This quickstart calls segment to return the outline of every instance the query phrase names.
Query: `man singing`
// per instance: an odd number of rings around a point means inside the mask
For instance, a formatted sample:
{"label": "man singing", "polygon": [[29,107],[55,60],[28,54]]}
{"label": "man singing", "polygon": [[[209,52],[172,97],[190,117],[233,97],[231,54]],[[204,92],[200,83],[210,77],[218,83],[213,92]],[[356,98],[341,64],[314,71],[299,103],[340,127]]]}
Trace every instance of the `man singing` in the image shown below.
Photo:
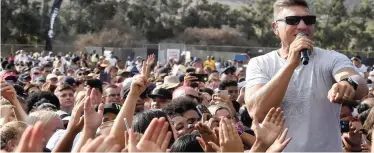
{"label": "man singing", "polygon": [[[342,102],[348,100],[359,100],[368,94],[368,89],[364,80],[355,69],[348,57],[337,52],[314,47],[313,36],[313,26],[316,22],[316,16],[312,15],[307,3],[305,0],[277,0],[274,5],[274,21],[272,24],[272,28],[277,37],[281,39],[281,48],[261,56],[251,59],[247,67],[246,78],[247,82],[246,91],[246,105],[251,116],[257,118],[260,122],[272,107],[276,107],[280,106],[284,111],[286,119],[285,127],[290,129],[287,137],[292,137],[292,141],[287,146],[284,151],[301,152],[338,152],[342,151],[342,140],[340,134],[340,121],[339,116]],[[309,63],[306,65],[301,64],[301,52],[306,48],[309,53]]]}

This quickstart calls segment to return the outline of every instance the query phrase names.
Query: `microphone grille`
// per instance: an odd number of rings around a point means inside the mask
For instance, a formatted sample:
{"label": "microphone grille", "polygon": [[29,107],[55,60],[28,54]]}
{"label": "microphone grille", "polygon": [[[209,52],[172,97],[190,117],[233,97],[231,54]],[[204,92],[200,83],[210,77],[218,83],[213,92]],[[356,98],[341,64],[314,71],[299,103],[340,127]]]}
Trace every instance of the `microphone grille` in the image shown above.
{"label": "microphone grille", "polygon": [[303,32],[299,32],[297,35],[297,37],[304,36],[305,36],[307,35]]}

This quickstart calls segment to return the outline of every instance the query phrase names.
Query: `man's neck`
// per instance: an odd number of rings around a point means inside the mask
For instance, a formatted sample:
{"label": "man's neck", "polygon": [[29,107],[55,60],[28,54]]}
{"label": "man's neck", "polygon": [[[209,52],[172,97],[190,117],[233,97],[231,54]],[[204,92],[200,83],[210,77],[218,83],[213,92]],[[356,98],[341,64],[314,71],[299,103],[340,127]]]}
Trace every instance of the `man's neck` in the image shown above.
{"label": "man's neck", "polygon": [[288,55],[289,49],[289,47],[287,46],[282,45],[282,47],[277,51],[280,57],[286,59]]}

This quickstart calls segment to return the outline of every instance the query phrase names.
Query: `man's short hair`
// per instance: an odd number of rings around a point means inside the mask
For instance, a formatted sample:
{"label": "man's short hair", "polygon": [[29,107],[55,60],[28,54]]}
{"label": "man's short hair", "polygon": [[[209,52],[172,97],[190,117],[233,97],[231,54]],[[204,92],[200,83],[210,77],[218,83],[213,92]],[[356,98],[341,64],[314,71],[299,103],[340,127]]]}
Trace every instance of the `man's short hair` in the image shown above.
{"label": "man's short hair", "polygon": [[103,96],[106,96],[107,94],[106,90],[110,88],[116,89],[114,88],[120,88],[118,86],[114,85],[109,85],[107,86],[106,86],[103,92]]}
{"label": "man's short hair", "polygon": [[60,85],[55,89],[55,93],[58,92],[60,92],[66,90],[72,90],[74,93],[74,88],[70,85],[65,83]]}
{"label": "man's short hair", "polygon": [[308,3],[307,4],[306,0],[278,0],[274,3],[273,7],[274,13],[274,21],[277,20],[277,16],[281,11],[284,7],[297,6],[302,6],[308,8],[309,8]]}
{"label": "man's short hair", "polygon": [[222,81],[219,85],[219,90],[225,90],[226,87],[230,87],[233,86],[238,87],[238,85],[237,81],[231,80],[224,80],[226,81]]}

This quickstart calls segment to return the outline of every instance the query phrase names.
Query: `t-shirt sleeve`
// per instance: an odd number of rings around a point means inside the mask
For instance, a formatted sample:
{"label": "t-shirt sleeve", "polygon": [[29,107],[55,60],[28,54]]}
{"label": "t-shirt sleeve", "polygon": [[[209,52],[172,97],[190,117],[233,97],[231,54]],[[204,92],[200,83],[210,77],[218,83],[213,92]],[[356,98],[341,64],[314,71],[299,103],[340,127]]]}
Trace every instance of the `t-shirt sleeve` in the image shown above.
{"label": "t-shirt sleeve", "polygon": [[344,68],[351,68],[357,71],[352,63],[348,57],[340,53],[333,51],[333,54],[332,54],[334,61],[333,59],[332,68],[332,76],[336,76],[334,75],[340,70]]}
{"label": "t-shirt sleeve", "polygon": [[271,80],[271,78],[267,75],[265,73],[263,68],[262,70],[262,66],[266,64],[262,63],[260,63],[258,59],[254,58],[255,59],[250,60],[247,66],[246,75],[246,88],[250,88],[256,85],[261,84],[265,84]]}

